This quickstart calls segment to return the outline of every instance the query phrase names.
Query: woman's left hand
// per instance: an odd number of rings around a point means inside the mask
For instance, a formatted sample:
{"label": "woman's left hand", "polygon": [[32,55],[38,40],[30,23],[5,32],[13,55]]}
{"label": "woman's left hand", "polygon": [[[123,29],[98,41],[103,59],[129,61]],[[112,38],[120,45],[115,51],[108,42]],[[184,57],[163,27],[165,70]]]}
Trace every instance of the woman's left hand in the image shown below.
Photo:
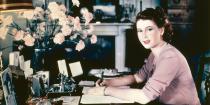
{"label": "woman's left hand", "polygon": [[89,95],[98,95],[103,96],[104,95],[104,91],[105,87],[92,87],[94,88],[90,88],[87,93]]}

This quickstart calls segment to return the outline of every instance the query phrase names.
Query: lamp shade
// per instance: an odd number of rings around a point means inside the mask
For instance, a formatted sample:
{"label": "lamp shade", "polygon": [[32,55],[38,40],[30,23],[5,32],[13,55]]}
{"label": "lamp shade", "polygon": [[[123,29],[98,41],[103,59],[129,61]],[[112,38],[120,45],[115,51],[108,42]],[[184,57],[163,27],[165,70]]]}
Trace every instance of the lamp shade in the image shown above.
{"label": "lamp shade", "polygon": [[0,11],[11,10],[27,9],[32,9],[33,8],[32,1],[33,0],[0,0]]}

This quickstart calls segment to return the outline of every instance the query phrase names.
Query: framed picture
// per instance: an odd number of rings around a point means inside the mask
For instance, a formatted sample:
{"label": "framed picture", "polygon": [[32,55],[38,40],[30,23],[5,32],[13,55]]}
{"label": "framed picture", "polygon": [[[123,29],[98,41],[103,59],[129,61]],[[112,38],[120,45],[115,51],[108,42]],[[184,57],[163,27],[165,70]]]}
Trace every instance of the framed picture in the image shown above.
{"label": "framed picture", "polygon": [[191,9],[188,10],[184,9],[168,9],[168,16],[170,21],[173,22],[192,22],[193,21],[193,17],[195,13],[195,11]]}
{"label": "framed picture", "polygon": [[186,8],[189,0],[169,0],[168,3],[168,8]]}
{"label": "framed picture", "polygon": [[41,7],[45,4],[47,3],[48,4],[50,2],[56,2],[64,4],[66,3],[64,2],[69,0],[32,0],[33,6],[34,7]]}
{"label": "framed picture", "polygon": [[12,81],[11,75],[10,72],[10,68],[7,68],[1,73],[0,77],[1,75],[1,80],[3,89],[4,97],[5,97],[6,105],[17,105],[15,94],[16,94],[14,88]]}
{"label": "framed picture", "polygon": [[34,7],[38,7],[36,6],[41,7],[43,5],[45,0],[32,0],[33,6]]}
{"label": "framed picture", "polygon": [[41,79],[42,79],[45,89],[46,88],[50,87],[49,86],[49,71],[39,71],[38,73],[37,71],[37,76]]}
{"label": "framed picture", "polygon": [[34,96],[42,96],[46,94],[47,92],[48,87],[49,89],[49,71],[41,71],[37,72],[37,74],[33,75],[32,86]]}
{"label": "framed picture", "polygon": [[121,22],[134,22],[135,21],[135,17],[137,13],[140,9],[139,7],[140,3],[139,5],[140,2],[137,0],[120,0],[120,2],[119,2],[122,7],[122,12],[123,16],[122,17]]}

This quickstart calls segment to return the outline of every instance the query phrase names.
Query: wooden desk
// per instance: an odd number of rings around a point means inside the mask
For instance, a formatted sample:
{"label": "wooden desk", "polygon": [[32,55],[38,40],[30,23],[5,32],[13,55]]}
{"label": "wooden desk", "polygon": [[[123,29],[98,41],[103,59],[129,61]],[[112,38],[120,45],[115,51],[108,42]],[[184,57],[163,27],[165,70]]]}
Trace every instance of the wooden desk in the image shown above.
{"label": "wooden desk", "polygon": [[80,103],[83,104],[90,104],[88,105],[93,104],[91,105],[98,104],[130,104],[135,103],[133,101],[121,100],[121,99],[110,96],[103,96],[89,95],[82,95]]}
{"label": "wooden desk", "polygon": [[79,105],[80,103],[80,98],[82,97],[78,96],[64,96],[62,97],[63,99],[63,104],[61,105]]}

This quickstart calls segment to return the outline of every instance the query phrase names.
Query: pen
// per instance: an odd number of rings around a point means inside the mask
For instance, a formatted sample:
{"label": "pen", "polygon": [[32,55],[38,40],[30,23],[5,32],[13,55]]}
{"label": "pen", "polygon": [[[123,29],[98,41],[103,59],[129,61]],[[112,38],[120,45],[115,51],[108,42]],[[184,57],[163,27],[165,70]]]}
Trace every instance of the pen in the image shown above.
{"label": "pen", "polygon": [[101,80],[105,79],[104,78],[104,71],[102,71],[101,76]]}
{"label": "pen", "polygon": [[99,85],[102,86],[103,86],[102,81],[103,83],[104,77],[104,71],[102,71],[101,76],[101,81]]}

